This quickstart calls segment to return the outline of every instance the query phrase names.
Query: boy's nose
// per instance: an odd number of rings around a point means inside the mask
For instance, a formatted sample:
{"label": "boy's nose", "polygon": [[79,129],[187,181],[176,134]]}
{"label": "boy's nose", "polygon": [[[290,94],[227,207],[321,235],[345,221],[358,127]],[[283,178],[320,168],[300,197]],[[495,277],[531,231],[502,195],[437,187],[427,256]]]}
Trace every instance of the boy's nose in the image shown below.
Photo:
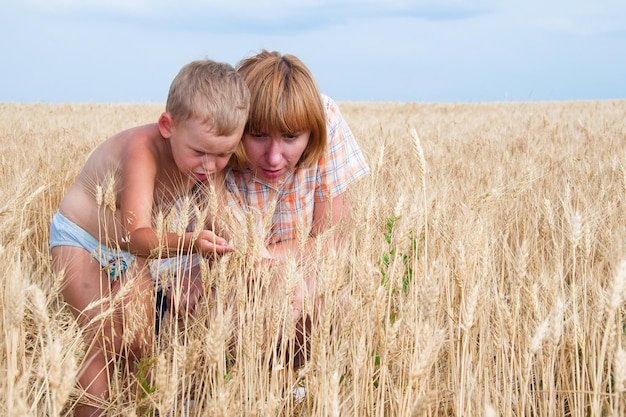
{"label": "boy's nose", "polygon": [[205,173],[209,174],[214,172],[215,170],[215,161],[211,158],[205,158],[203,162],[203,163],[202,167],[205,172]]}

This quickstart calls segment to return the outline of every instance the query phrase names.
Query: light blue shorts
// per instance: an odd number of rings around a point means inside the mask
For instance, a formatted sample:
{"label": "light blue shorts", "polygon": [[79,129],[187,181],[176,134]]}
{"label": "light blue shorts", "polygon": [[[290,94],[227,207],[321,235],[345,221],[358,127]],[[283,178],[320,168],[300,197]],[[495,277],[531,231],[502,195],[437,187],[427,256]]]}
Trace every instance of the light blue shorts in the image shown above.
{"label": "light blue shorts", "polygon": [[127,251],[119,249],[113,249],[106,246],[82,228],[57,211],[51,220],[49,246],[50,250],[57,246],[67,246],[80,247],[88,251],[94,259],[98,261],[102,267],[108,274],[111,279],[119,279],[126,271],[128,267],[133,261],[136,258]]}
{"label": "light blue shorts", "polygon": [[[111,279],[117,279],[123,275],[136,257],[125,250],[109,248],[79,226],[57,211],[51,220],[49,246],[50,250],[57,246],[70,246],[83,248],[89,252],[93,258],[97,260]],[[152,260],[150,267],[152,279],[159,290],[163,283],[169,284],[169,278],[177,276],[199,264],[199,257],[195,255],[180,255],[176,257]]]}

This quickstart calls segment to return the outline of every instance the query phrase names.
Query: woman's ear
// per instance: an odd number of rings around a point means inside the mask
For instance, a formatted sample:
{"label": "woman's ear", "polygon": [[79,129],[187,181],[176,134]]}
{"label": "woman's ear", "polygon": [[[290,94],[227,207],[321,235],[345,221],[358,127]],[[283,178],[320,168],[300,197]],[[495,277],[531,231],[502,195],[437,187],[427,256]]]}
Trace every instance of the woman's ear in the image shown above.
{"label": "woman's ear", "polygon": [[168,139],[171,137],[171,133],[174,123],[174,122],[171,116],[168,112],[163,112],[158,120],[158,126],[160,133],[164,138]]}

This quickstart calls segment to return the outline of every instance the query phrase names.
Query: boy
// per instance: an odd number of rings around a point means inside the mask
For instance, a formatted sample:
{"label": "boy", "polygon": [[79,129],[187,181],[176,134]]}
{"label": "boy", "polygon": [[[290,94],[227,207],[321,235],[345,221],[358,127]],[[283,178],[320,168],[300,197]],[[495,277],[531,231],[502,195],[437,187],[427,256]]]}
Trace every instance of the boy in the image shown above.
{"label": "boy", "polygon": [[62,294],[82,330],[86,352],[77,380],[87,394],[76,407],[76,416],[99,415],[104,412],[112,366],[116,358],[124,356],[130,369],[140,360],[154,332],[154,288],[148,259],[155,256],[174,256],[191,251],[202,254],[223,253],[233,250],[226,241],[210,231],[171,233],[156,230],[152,221],[154,213],[167,211],[175,201],[188,194],[196,184],[212,178],[223,170],[239,143],[248,113],[249,93],[246,85],[230,65],[209,60],[193,61],[182,68],[171,84],[165,110],[156,123],[135,127],[117,134],[105,141],[92,152],[82,170],[63,198],[51,223],[50,246],[54,270],[63,275]]}

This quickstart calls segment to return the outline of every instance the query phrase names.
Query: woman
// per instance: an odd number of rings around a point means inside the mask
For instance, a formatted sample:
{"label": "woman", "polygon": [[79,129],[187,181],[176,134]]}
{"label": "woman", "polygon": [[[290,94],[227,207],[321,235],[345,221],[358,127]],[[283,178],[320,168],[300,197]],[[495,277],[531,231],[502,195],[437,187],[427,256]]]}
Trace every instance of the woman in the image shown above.
{"label": "woman", "polygon": [[[289,259],[303,259],[303,255],[313,253],[313,239],[322,233],[336,228],[351,215],[346,189],[369,172],[369,168],[357,143],[334,101],[321,93],[311,72],[296,56],[264,51],[240,61],[236,69],[248,86],[251,96],[249,116],[240,146],[231,159],[225,180],[230,205],[260,213],[262,223],[267,225],[264,244],[274,263]],[[315,301],[315,276],[311,276],[297,287],[293,303],[294,317],[303,323],[301,315],[306,292]],[[302,232],[307,236],[307,241],[302,248]]]}

